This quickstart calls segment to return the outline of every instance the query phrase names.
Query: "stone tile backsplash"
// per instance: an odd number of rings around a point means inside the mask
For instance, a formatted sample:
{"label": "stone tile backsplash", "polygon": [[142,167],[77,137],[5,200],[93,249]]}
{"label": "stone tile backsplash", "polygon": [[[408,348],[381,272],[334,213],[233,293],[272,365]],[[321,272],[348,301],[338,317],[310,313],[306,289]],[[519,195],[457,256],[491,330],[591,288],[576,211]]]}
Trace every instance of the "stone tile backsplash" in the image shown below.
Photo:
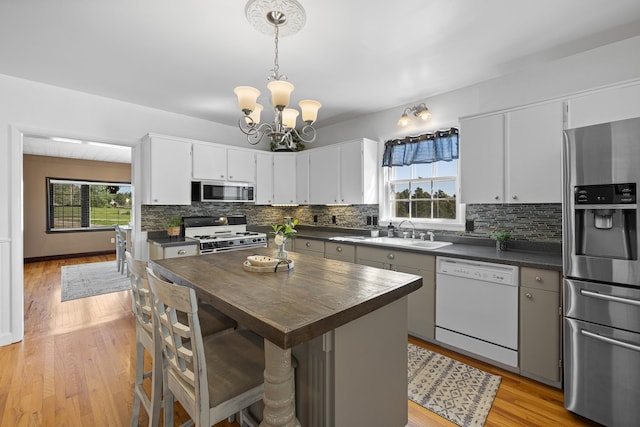
{"label": "stone tile backsplash", "polygon": [[[323,206],[318,205],[287,207],[261,206],[242,203],[207,203],[193,202],[191,206],[176,206],[142,205],[142,231],[151,231],[164,230],[167,219],[176,214],[183,216],[210,215],[246,215],[248,224],[254,226],[262,226],[282,223],[283,217],[290,216],[299,219],[300,224],[308,225],[364,229],[373,227],[367,225],[367,216],[379,216],[378,205]],[[474,230],[461,232],[443,231],[436,231],[436,233],[466,237],[477,237],[488,238],[495,229],[505,229],[511,231],[514,240],[560,243],[562,238],[562,204],[475,204],[466,206],[466,221],[473,221]]]}

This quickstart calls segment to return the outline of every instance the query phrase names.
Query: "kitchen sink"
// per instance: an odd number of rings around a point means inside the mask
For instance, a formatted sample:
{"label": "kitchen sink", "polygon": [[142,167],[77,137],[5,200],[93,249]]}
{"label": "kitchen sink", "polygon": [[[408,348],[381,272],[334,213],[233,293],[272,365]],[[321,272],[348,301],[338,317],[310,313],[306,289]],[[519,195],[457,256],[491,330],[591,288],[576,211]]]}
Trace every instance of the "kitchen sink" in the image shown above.
{"label": "kitchen sink", "polygon": [[434,241],[420,241],[422,240],[415,241],[415,240],[411,242],[411,246],[416,247],[418,247],[428,249],[436,249],[451,245],[452,245],[452,242]]}
{"label": "kitchen sink", "polygon": [[452,242],[436,241],[429,241],[410,239],[383,237],[378,237],[376,238],[366,238],[360,241],[364,244],[370,243],[384,245],[384,246],[399,247],[420,249],[429,250],[433,250],[452,245]]}

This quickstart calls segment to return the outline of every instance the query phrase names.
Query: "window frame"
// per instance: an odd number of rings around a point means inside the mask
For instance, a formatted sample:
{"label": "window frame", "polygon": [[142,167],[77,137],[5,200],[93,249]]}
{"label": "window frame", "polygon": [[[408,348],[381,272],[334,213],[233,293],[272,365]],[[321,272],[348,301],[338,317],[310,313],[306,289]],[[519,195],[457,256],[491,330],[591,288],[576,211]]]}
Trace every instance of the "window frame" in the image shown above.
{"label": "window frame", "polygon": [[[398,223],[404,220],[409,220],[417,226],[433,229],[444,230],[461,231],[465,229],[465,205],[460,202],[460,159],[454,159],[457,163],[457,174],[455,178],[456,195],[455,199],[456,207],[456,219],[432,218],[415,218],[395,217],[394,200],[393,184],[407,183],[430,182],[431,188],[437,181],[445,181],[450,182],[453,176],[433,176],[426,178],[422,177],[416,178],[404,178],[396,180],[391,179],[393,172],[393,167],[382,167],[383,185],[383,196],[380,204],[381,216],[381,226],[390,221],[393,223]],[[430,165],[435,169],[437,161]],[[413,169],[415,165],[409,165]],[[412,201],[417,199],[409,199]]]}
{"label": "window frame", "polygon": [[[46,213],[45,217],[46,221],[46,233],[55,234],[59,233],[94,232],[114,230],[114,224],[95,226],[91,226],[91,210],[89,210],[89,215],[88,220],[89,226],[83,227],[51,228],[51,209],[52,205],[51,194],[51,185],[56,184],[67,184],[84,185],[116,186],[120,187],[127,186],[131,189],[129,222],[131,222],[131,216],[133,212],[133,186],[130,181],[108,181],[84,179],[63,178],[53,177],[46,177]],[[81,214],[81,222],[82,220],[82,212]]]}

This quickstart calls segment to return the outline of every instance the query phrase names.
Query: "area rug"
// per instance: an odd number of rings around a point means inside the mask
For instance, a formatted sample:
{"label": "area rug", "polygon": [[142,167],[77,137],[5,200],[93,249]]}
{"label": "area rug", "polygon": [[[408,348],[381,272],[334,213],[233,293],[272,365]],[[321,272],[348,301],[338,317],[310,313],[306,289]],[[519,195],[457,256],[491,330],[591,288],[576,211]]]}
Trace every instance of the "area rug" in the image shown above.
{"label": "area rug", "polygon": [[61,295],[61,302],[75,299],[104,294],[130,289],[131,285],[130,278],[125,274],[118,272],[116,268],[116,261],[82,264],[67,266],[62,266]]}
{"label": "area rug", "polygon": [[501,381],[501,377],[493,375],[447,357],[408,343],[408,396],[410,400],[443,417],[462,427],[473,426],[483,426]]}

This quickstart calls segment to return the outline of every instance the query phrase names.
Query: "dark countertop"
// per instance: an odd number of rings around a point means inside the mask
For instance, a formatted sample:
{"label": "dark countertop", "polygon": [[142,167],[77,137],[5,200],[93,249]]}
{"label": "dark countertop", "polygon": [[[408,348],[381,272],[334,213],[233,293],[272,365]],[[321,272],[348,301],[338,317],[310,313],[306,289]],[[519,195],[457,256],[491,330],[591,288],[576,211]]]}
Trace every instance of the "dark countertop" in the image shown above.
{"label": "dark countertop", "polygon": [[[561,245],[556,243],[546,244],[512,241],[508,244],[513,247],[506,251],[497,251],[494,240],[477,238],[465,238],[443,235],[437,235],[436,241],[451,241],[455,244],[433,250],[392,247],[395,250],[417,252],[433,255],[468,259],[478,261],[504,263],[524,267],[540,268],[558,271],[562,271],[562,262]],[[297,237],[329,241],[330,237],[349,236],[370,236],[370,231],[340,228],[302,226],[298,228]],[[388,249],[390,246],[360,242],[340,242],[346,244],[374,246]],[[268,233],[272,231],[270,227],[249,227],[255,231],[260,231]],[[384,230],[380,230],[380,236],[385,235]]]}
{"label": "dark countertop", "polygon": [[393,302],[420,288],[423,284],[421,276],[386,270],[298,253],[290,253],[290,258],[296,264],[292,270],[273,272],[255,272],[245,271],[242,266],[248,255],[254,254],[271,255],[273,251],[264,247],[209,255],[193,256],[150,261],[150,266],[161,275],[176,283],[194,288],[200,298],[276,345],[285,349],[298,345],[337,328]]}
{"label": "dark countertop", "polygon": [[152,231],[148,233],[147,238],[147,242],[151,243],[157,246],[166,247],[178,246],[191,245],[197,245],[199,240],[186,237],[182,235],[178,236],[171,237],[167,235],[166,231]]}

